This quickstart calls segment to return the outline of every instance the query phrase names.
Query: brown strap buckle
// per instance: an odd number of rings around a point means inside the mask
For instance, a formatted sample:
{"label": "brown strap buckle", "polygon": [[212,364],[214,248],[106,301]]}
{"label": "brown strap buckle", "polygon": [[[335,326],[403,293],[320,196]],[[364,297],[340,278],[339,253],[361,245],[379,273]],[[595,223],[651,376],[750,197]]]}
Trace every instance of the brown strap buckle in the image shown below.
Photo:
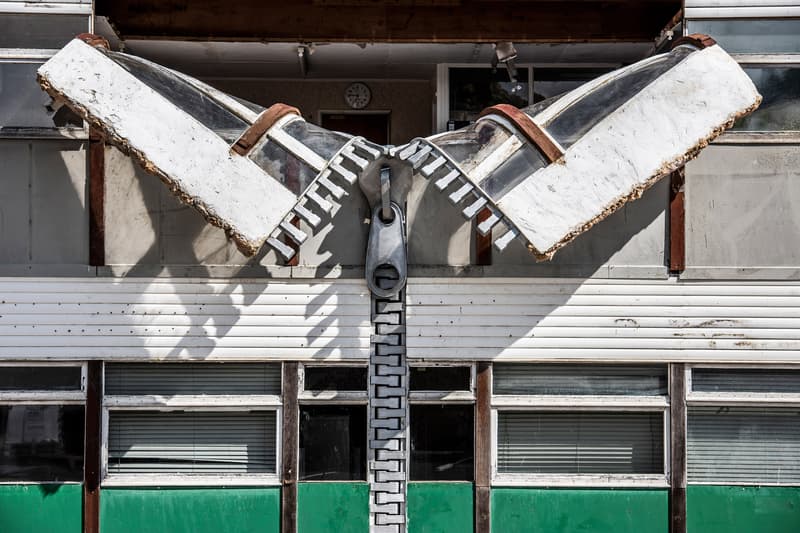
{"label": "brown strap buckle", "polygon": [[90,33],[82,33],[74,37],[83,41],[91,46],[98,47],[102,47],[110,50],[110,46],[109,42],[105,37],[98,35]]}
{"label": "brown strap buckle", "polygon": [[261,113],[250,127],[241,134],[241,135],[231,147],[231,150],[240,155],[247,155],[252,148],[269,129],[279,120],[283,117],[289,114],[301,115],[300,111],[296,108],[282,103],[276,103]]}
{"label": "brown strap buckle", "polygon": [[689,44],[701,49],[707,48],[716,44],[716,41],[711,37],[705,34],[695,33],[678,38],[672,45],[672,49],[683,44]]}
{"label": "brown strap buckle", "polygon": [[498,115],[510,121],[545,157],[550,164],[565,155],[562,150],[531,117],[519,109],[509,104],[499,104],[485,109],[480,113],[479,118],[484,116],[493,114]]}

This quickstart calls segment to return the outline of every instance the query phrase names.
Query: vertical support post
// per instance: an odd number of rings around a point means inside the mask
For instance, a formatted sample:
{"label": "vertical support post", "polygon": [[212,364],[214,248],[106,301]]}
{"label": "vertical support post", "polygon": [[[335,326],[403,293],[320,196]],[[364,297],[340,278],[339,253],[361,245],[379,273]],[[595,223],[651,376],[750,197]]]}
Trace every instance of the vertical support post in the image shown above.
{"label": "vertical support post", "polygon": [[670,383],[669,387],[670,405],[670,492],[669,500],[670,514],[670,533],[686,533],[686,488],[687,482],[686,439],[687,414],[685,398],[686,394],[685,365],[681,363],[672,363],[670,367]]}
{"label": "vertical support post", "polygon": [[103,266],[105,262],[105,251],[104,242],[105,238],[104,217],[105,177],[105,144],[102,132],[95,127],[91,127],[89,135],[89,147],[88,151],[89,163],[89,200],[89,265],[94,266]]}
{"label": "vertical support post", "polygon": [[100,529],[99,519],[100,511],[100,491],[102,460],[102,383],[103,365],[102,361],[89,361],[87,367],[85,422],[84,471],[83,526],[83,533],[99,533]]}
{"label": "vertical support post", "polygon": [[684,194],[685,176],[685,171],[683,167],[671,173],[669,232],[669,271],[676,274],[682,272],[685,268],[685,198]]}
{"label": "vertical support post", "polygon": [[[298,266],[300,257],[300,246],[287,236],[284,236],[284,243],[290,247],[295,250],[295,254],[293,255],[291,259],[285,261],[285,266]],[[299,228],[300,222],[299,217],[295,216],[291,221],[292,225]]]}
{"label": "vertical support post", "polygon": [[474,533],[490,533],[490,522],[491,460],[491,401],[492,367],[490,362],[477,363],[475,417],[475,472]]}
{"label": "vertical support post", "polygon": [[[492,265],[492,234],[491,230],[485,235],[481,235],[481,233],[475,229],[475,265]],[[491,210],[484,208],[478,214],[476,218],[476,226],[490,217],[492,214]]]}
{"label": "vertical support post", "polygon": [[281,451],[281,533],[295,533],[297,529],[297,493],[299,437],[298,409],[299,366],[298,362],[287,362],[283,364],[282,389],[282,428]]}
{"label": "vertical support post", "polygon": [[[373,332],[371,339],[371,347],[369,371],[368,430],[369,435],[370,529],[371,533],[401,533],[406,530],[407,448],[406,444],[408,413],[407,393],[408,387],[408,374],[405,345],[405,291],[401,291],[393,296],[383,297],[371,296]],[[376,269],[375,278],[380,288],[391,288],[398,284],[398,272],[391,268]]]}

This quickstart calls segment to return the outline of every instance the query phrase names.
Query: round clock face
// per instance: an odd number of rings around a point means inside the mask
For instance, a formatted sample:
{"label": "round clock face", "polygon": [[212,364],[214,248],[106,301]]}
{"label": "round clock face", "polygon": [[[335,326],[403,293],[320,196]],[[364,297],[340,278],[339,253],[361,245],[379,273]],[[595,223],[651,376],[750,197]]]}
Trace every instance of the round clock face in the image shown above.
{"label": "round clock face", "polygon": [[353,109],[360,109],[364,108],[369,104],[371,97],[371,93],[369,88],[365,83],[357,82],[348,86],[345,91],[344,95],[346,103]]}

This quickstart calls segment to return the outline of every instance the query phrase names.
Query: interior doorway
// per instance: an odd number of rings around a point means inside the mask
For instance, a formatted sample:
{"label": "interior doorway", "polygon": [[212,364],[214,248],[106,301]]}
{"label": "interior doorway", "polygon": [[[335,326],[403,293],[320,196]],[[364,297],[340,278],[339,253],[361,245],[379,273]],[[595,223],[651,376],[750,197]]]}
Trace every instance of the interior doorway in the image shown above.
{"label": "interior doorway", "polygon": [[389,144],[390,122],[390,112],[331,112],[321,111],[320,116],[320,125],[324,128],[363,137],[372,142],[382,145]]}

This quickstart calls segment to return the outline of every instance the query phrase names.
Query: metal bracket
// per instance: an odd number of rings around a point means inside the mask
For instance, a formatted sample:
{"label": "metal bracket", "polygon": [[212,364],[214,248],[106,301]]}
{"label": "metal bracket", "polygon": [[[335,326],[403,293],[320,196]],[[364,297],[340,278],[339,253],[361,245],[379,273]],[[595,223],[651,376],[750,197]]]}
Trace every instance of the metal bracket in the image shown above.
{"label": "metal bracket", "polygon": [[389,220],[384,220],[381,207],[376,207],[373,211],[365,261],[367,283],[372,293],[379,297],[388,297],[396,295],[405,285],[407,277],[407,255],[403,212],[396,203],[391,203],[390,207],[394,216]]}

